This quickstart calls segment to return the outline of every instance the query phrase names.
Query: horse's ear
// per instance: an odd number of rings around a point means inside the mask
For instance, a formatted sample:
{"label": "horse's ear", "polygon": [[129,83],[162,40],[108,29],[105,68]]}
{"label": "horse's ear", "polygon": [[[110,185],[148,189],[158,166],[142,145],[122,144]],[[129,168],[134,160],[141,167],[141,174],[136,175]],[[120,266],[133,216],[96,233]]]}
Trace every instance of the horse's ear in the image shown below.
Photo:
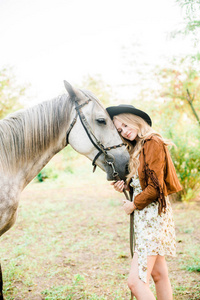
{"label": "horse's ear", "polygon": [[67,91],[70,97],[71,98],[76,97],[76,92],[75,91],[69,83],[65,80],[64,79],[64,84]]}
{"label": "horse's ear", "polygon": [[76,89],[69,84],[66,80],[64,80],[64,84],[67,91],[71,99],[76,99],[76,101],[83,100],[85,99],[85,96],[84,95],[80,90]]}

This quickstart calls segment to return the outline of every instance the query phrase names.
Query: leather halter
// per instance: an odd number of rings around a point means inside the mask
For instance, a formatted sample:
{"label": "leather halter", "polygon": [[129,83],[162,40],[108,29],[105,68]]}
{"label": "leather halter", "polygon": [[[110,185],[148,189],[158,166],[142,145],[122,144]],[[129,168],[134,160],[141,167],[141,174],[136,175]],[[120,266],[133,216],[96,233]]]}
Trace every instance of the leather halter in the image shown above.
{"label": "leather halter", "polygon": [[88,104],[88,103],[93,100],[89,99],[80,105],[79,106],[78,101],[74,96],[74,100],[75,104],[76,114],[66,133],[66,145],[69,144],[69,135],[71,131],[77,120],[78,115],[79,117],[83,127],[89,138],[92,143],[99,152],[97,154],[94,158],[92,162],[93,167],[94,165],[93,172],[94,172],[96,168],[96,160],[100,157],[101,153],[105,155],[105,160],[108,165],[110,165],[113,171],[113,177],[117,177],[119,175],[118,174],[115,169],[114,164],[114,157],[112,154],[108,154],[107,151],[126,145],[123,143],[105,148],[103,144],[98,140],[92,130],[92,129],[84,115],[81,109],[84,105]]}

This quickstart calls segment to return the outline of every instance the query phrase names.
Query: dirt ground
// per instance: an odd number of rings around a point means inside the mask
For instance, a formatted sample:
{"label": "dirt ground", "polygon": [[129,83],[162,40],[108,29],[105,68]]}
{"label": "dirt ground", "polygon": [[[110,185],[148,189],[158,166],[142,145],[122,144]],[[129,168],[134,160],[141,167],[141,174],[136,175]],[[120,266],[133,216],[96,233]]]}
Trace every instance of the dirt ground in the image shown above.
{"label": "dirt ground", "polygon": [[[121,208],[122,194],[116,193],[106,180],[105,175],[102,171],[84,176],[82,172],[77,171],[73,174],[68,174],[55,181],[46,181],[42,183],[31,183],[22,194],[17,221],[14,227],[2,237],[0,253],[4,279],[4,289],[5,299],[26,300],[63,299],[67,300],[88,299],[92,300],[96,299],[107,300],[122,299],[126,300],[130,299],[130,293],[127,287],[127,278],[131,261],[129,246],[129,218]],[[168,258],[169,273],[173,288],[175,300],[189,300],[200,299],[200,233],[199,229],[200,221],[200,201],[199,200],[188,203],[172,203],[176,225],[177,245],[177,258]],[[153,282],[150,286],[155,293]]]}

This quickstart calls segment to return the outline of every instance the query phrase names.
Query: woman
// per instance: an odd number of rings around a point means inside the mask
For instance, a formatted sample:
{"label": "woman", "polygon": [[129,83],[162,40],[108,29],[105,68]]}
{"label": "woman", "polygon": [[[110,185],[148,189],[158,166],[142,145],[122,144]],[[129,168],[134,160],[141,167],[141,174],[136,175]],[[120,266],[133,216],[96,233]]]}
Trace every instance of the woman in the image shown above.
{"label": "woman", "polygon": [[165,259],[165,255],[175,256],[176,249],[175,242],[175,233],[172,215],[172,209],[167,195],[177,192],[181,190],[181,186],[177,177],[174,166],[166,145],[172,144],[151,128],[152,122],[148,114],[130,105],[108,106],[107,111],[113,121],[115,126],[126,144],[130,153],[129,172],[126,183],[123,181],[112,182],[116,191],[122,192],[124,188],[129,189],[129,185],[134,188],[134,196],[133,203],[127,200],[123,200],[123,207],[126,213],[131,214],[134,210],[135,249],[128,280],[128,285],[133,295],[139,300],[156,300],[149,287],[149,280],[151,275],[153,279],[156,287],[157,300],[169,300],[173,299],[171,285],[168,276],[168,271]]}

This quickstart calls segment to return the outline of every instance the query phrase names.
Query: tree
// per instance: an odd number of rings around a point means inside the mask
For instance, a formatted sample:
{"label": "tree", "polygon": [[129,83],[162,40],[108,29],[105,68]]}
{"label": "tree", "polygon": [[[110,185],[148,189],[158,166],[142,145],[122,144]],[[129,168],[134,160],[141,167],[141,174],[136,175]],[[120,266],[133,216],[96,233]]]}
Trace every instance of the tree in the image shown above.
{"label": "tree", "polygon": [[200,125],[200,72],[199,67],[194,64],[189,57],[181,59],[174,58],[171,64],[171,67],[167,68],[161,69],[157,74],[160,84],[160,95],[163,99],[168,100],[173,102],[177,110],[178,110],[189,118],[194,122],[196,122]]}
{"label": "tree", "polygon": [[9,68],[3,68],[0,72],[0,118],[4,118],[7,114],[20,108],[22,108],[22,104],[20,104],[20,98],[24,95],[26,88],[27,87],[21,87],[16,84],[15,76],[13,74],[11,69]]}
{"label": "tree", "polygon": [[181,7],[184,17],[184,22],[182,28],[173,32],[172,35],[174,37],[178,35],[189,36],[191,37],[195,46],[197,46],[199,42],[200,38],[200,1],[198,0],[176,0],[176,3]]}
{"label": "tree", "polygon": [[159,85],[157,92],[157,105],[152,112],[154,123],[164,137],[168,138],[174,142],[177,147],[171,148],[171,153],[176,170],[183,188],[181,194],[182,200],[189,200],[199,194],[200,184],[200,128],[199,124],[200,110],[200,72],[197,66],[191,63],[191,58],[177,59],[174,58],[170,67],[161,69],[157,71],[157,78]]}

